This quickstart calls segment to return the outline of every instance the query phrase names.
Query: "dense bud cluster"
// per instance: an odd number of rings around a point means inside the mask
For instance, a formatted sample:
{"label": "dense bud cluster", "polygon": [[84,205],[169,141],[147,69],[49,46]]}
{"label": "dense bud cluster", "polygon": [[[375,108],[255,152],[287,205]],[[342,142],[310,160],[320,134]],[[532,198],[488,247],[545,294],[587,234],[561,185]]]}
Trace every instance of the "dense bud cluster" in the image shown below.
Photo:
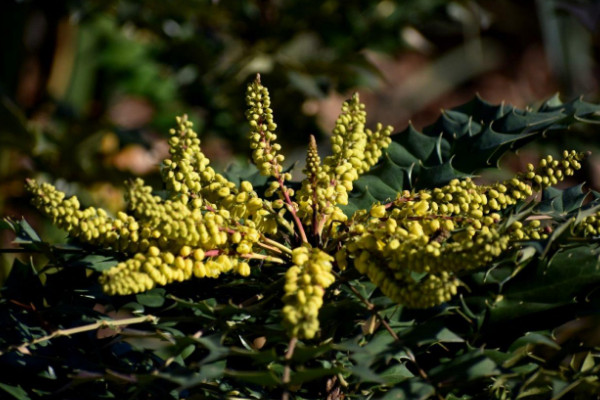
{"label": "dense bud cluster", "polygon": [[[430,307],[448,300],[458,291],[460,273],[487,265],[508,249],[517,247],[520,241],[546,238],[553,227],[530,214],[525,221],[510,215],[510,206],[533,199],[536,191],[557,183],[581,167],[582,154],[565,151],[561,159],[547,157],[511,179],[490,185],[478,185],[470,179],[452,180],[445,186],[429,190],[405,191],[386,204],[374,204],[369,210],[359,210],[348,219],[339,206],[348,204],[348,195],[359,176],[371,169],[389,144],[391,128],[378,125],[374,132],[365,128],[366,114],[357,94],[344,103],[332,136],[332,154],[320,160],[315,139],[311,137],[306,160],[305,177],[297,194],[285,184],[291,177],[282,170],[283,157],[277,140],[268,91],[257,78],[248,88],[246,96],[253,160],[262,174],[270,178],[265,193],[267,198],[276,193],[279,197],[271,201],[259,197],[250,182],[242,181],[238,186],[215,171],[201,150],[198,136],[186,116],[177,119],[177,128],[170,131],[170,158],[162,163],[161,172],[167,192],[166,198],[159,197],[140,178],[128,183],[126,194],[128,209],[113,216],[101,209],[90,207],[82,210],[76,197],[68,198],[52,185],[31,180],[27,184],[35,205],[73,238],[106,249],[112,249],[120,263],[102,273],[99,281],[108,294],[129,294],[193,278],[216,278],[231,271],[245,277],[260,263],[288,265],[283,290],[283,320],[291,337],[311,339],[319,329],[318,316],[326,289],[334,283],[333,264],[343,271],[351,265],[368,277],[391,299],[411,307]],[[573,230],[578,234],[592,237],[600,234],[599,213],[584,218]]]}
{"label": "dense bud cluster", "polygon": [[322,164],[317,152],[316,143],[312,139],[309,147],[305,171],[307,177],[297,197],[299,204],[299,214],[306,225],[313,225],[313,231],[320,235],[323,228],[334,222],[344,222],[347,218],[337,205],[348,205],[348,195],[353,188],[353,182],[357,180],[359,176],[375,165],[382,153],[383,149],[387,148],[390,142],[391,126],[385,128],[379,123],[375,132],[365,128],[366,118],[365,105],[359,101],[359,96],[356,94],[342,105],[342,112],[336,121],[331,140],[332,154],[326,157]]}
{"label": "dense bud cluster", "polygon": [[565,175],[570,176],[574,174],[574,171],[580,169],[581,167],[580,161],[585,157],[585,154],[573,151],[569,152],[565,150],[562,155],[562,160],[555,159],[550,155],[547,156],[540,161],[537,170],[531,163],[527,167],[527,172],[520,175],[523,177],[531,181],[535,190],[554,185],[563,180]]}
{"label": "dense bud cluster", "polygon": [[333,258],[318,248],[311,248],[307,246],[297,247],[292,252],[292,265],[285,274],[285,294],[283,298],[285,305],[283,309],[284,322],[292,336],[310,339],[314,337],[319,328],[318,314],[323,302],[324,291],[336,280],[331,272]]}
{"label": "dense bud cluster", "polygon": [[57,226],[68,231],[70,236],[85,242],[102,247],[110,247],[117,251],[130,252],[143,251],[156,242],[157,238],[153,236],[151,231],[143,229],[135,218],[120,211],[115,218],[109,216],[105,210],[98,208],[91,207],[81,210],[79,201],[76,197],[66,198],[66,194],[58,190],[52,185],[48,183],[37,184],[35,180],[27,180],[27,189],[33,194],[33,204],[42,212],[51,218]]}
{"label": "dense bud cluster", "polygon": [[253,150],[252,157],[255,164],[261,173],[268,176],[279,177],[282,173],[282,164],[284,160],[284,156],[280,154],[281,146],[274,141],[278,138],[275,132],[277,126],[273,119],[268,89],[261,85],[259,77],[247,87],[246,101],[248,108],[246,114],[250,127],[250,145]]}
{"label": "dense bud cluster", "polygon": [[[77,197],[66,199],[64,194],[48,183],[38,185],[34,180],[28,181],[28,188],[35,195],[34,204],[54,221],[56,225],[68,231],[69,235],[82,241],[135,256],[104,272],[101,279],[105,292],[112,294],[125,294],[141,292],[155,286],[188,279],[192,276],[217,278],[221,273],[233,271],[245,276],[249,275],[250,269],[244,258],[252,258],[254,247],[261,238],[261,232],[252,220],[243,220],[244,224],[231,219],[231,214],[226,210],[203,211],[191,208],[179,201],[162,200],[151,194],[149,187],[143,185],[143,181],[139,179],[130,185],[128,195],[135,217],[119,211],[116,218],[109,217],[104,210],[91,207],[81,211]],[[210,257],[204,262],[204,256]]]}
{"label": "dense bud cluster", "polygon": [[[81,210],[77,197],[68,198],[49,183],[37,184],[34,180],[28,181],[28,188],[34,196],[34,204],[72,237],[88,243],[113,250],[132,257],[102,274],[101,281],[106,292],[112,294],[128,294],[147,290],[155,286],[188,279],[193,275],[199,277],[216,277],[224,272],[234,271],[246,277],[251,272],[247,259],[271,259],[269,255],[255,253],[264,235],[277,233],[279,216],[272,202],[259,198],[250,182],[243,181],[237,186],[212,169],[200,148],[200,142],[187,116],[177,118],[178,129],[171,130],[170,151],[172,158],[164,161],[161,173],[169,194],[167,199],[154,195],[151,188],[139,178],[129,183],[127,189],[128,213],[120,212],[113,218],[103,210],[91,207]],[[207,260],[193,260],[186,255],[173,256],[190,248],[193,255],[206,254]]]}
{"label": "dense bud cluster", "polygon": [[600,213],[595,214],[587,217],[585,217],[582,221],[575,229],[583,236],[600,236]]}
{"label": "dense bud cluster", "polygon": [[138,253],[132,258],[118,264],[103,274],[100,280],[105,291],[112,294],[127,294],[141,292],[151,289],[157,285],[164,285],[174,282],[180,282],[190,279],[192,275],[198,278],[218,278],[221,274],[233,271],[242,276],[248,276],[251,272],[249,264],[235,257],[224,254],[217,255],[218,252],[210,251],[214,257],[204,260],[208,253],[199,248],[193,250],[188,246],[183,246],[177,254],[167,251],[161,251],[158,247],[152,246],[144,253]]}
{"label": "dense bud cluster", "polygon": [[581,167],[579,162],[585,155],[574,152],[564,152],[562,160],[553,160],[550,156],[541,160],[537,169],[531,165],[527,166],[528,171],[506,181],[488,185],[476,185],[471,179],[453,180],[444,187],[414,192],[405,191],[387,205],[377,204],[368,211],[359,211],[354,216],[349,229],[350,238],[338,259],[351,258],[357,270],[366,275],[388,296],[398,302],[413,307],[429,307],[447,301],[456,291],[458,283],[457,274],[486,265],[508,248],[514,240],[539,239],[546,236],[538,220],[532,220],[525,225],[518,220],[504,229],[500,223],[503,217],[499,213],[508,207],[531,196],[534,190],[558,182]]}

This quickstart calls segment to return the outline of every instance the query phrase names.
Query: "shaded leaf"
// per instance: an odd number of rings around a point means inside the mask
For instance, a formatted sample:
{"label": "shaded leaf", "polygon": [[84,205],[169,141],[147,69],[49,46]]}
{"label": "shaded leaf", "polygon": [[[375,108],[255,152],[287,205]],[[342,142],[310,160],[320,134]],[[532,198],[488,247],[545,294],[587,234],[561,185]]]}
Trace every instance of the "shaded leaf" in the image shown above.
{"label": "shaded leaf", "polygon": [[280,381],[274,373],[270,371],[241,371],[225,370],[225,374],[240,381],[259,385],[269,387],[278,386],[280,383]]}
{"label": "shaded leaf", "polygon": [[481,378],[497,375],[499,371],[496,364],[489,358],[484,355],[481,350],[475,350],[454,358],[448,362],[433,368],[429,371],[429,376],[436,381],[443,381],[447,384],[448,381],[455,381],[464,382]]}
{"label": "shaded leaf", "polygon": [[294,385],[301,384],[305,382],[328,376],[332,376],[341,371],[341,368],[317,368],[307,369],[301,368],[303,369],[298,369],[291,374],[290,383]]}
{"label": "shaded leaf", "polygon": [[13,398],[19,400],[30,400],[30,398],[25,390],[19,386],[12,386],[4,383],[0,383],[0,389],[7,393]]}
{"label": "shaded leaf", "polygon": [[136,295],[136,301],[140,304],[144,306],[151,307],[160,307],[164,304],[165,300],[166,291],[162,288],[155,288],[151,290],[143,293],[141,293]]}

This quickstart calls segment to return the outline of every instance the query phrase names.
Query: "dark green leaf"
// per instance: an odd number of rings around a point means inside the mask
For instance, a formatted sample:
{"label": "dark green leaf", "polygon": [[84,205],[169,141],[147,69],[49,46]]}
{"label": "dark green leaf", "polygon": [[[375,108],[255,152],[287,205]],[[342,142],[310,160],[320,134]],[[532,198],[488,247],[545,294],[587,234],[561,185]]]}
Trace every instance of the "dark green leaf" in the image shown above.
{"label": "dark green leaf", "polygon": [[164,304],[166,292],[164,288],[156,288],[146,292],[136,295],[136,301],[140,304],[144,306],[151,307],[160,307]]}
{"label": "dark green leaf", "polygon": [[23,217],[16,225],[16,232],[17,236],[13,243],[18,243],[22,244],[36,242],[41,242],[41,240],[35,231]]}
{"label": "dark green leaf", "polygon": [[299,364],[303,364],[328,352],[331,351],[332,347],[331,343],[328,343],[316,346],[306,346],[299,343],[296,347],[292,359],[293,361]]}
{"label": "dark green leaf", "polygon": [[82,264],[87,268],[100,272],[107,270],[114,266],[119,262],[115,258],[101,255],[88,255],[77,262]]}
{"label": "dark green leaf", "polygon": [[403,400],[407,399],[416,400],[423,400],[431,398],[435,393],[435,388],[428,383],[412,379],[400,383],[398,387],[388,392],[385,396],[381,397],[381,400]]}
{"label": "dark green leaf", "polygon": [[525,335],[518,339],[510,346],[509,351],[513,351],[520,347],[527,345],[543,345],[558,350],[560,349],[560,345],[555,341],[548,336],[540,333],[529,332],[525,334]]}
{"label": "dark green leaf", "polygon": [[43,288],[38,275],[33,265],[22,263],[19,259],[15,259],[14,261],[8,277],[5,281],[2,290],[2,297],[23,302],[26,304],[33,302],[39,304],[42,300]]}
{"label": "dark green leaf", "polygon": [[379,373],[379,377],[388,385],[395,385],[401,382],[414,376],[407,367],[403,364],[395,364],[380,374]]}
{"label": "dark green leaf", "polygon": [[299,368],[291,374],[290,383],[294,385],[301,384],[308,381],[314,380],[320,378],[335,375],[342,370],[339,368],[315,368],[309,369]]}
{"label": "dark green leaf", "polygon": [[277,386],[280,385],[280,381],[274,373],[270,371],[241,371],[225,370],[225,374],[240,381],[259,385],[269,387]]}
{"label": "dark green leaf", "polygon": [[457,357],[448,362],[433,368],[429,371],[429,376],[434,380],[443,382],[446,384],[451,381],[458,382],[463,382],[491,376],[495,375],[499,373],[497,366],[492,360],[485,356],[481,350],[474,350]]}
{"label": "dark green leaf", "polygon": [[568,248],[561,250],[548,261],[538,266],[534,277],[526,282],[514,282],[506,286],[504,296],[509,299],[530,302],[545,302],[549,304],[559,304],[563,302],[572,302],[576,296],[586,294],[585,289],[592,288],[600,283],[599,253],[598,248],[587,245],[581,245],[576,247]]}
{"label": "dark green leaf", "polygon": [[30,400],[30,398],[25,390],[23,389],[19,386],[12,386],[7,384],[1,383],[0,384],[0,389],[7,393],[13,398],[19,400]]}

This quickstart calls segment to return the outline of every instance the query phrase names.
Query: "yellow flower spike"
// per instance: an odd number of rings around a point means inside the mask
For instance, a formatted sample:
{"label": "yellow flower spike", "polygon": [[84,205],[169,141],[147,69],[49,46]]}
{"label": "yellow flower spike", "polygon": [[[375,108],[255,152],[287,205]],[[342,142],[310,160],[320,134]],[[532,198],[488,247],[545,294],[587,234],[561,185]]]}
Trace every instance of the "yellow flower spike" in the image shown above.
{"label": "yellow flower spike", "polygon": [[333,258],[318,248],[311,248],[307,245],[292,250],[292,260],[293,264],[285,274],[286,282],[284,286],[285,294],[283,298],[285,306],[282,311],[285,324],[291,337],[307,339],[312,339],[319,330],[318,313],[323,302],[324,290],[336,280],[331,272]]}
{"label": "yellow flower spike", "polygon": [[270,98],[268,90],[261,83],[259,74],[256,78],[247,88],[246,101],[248,108],[246,116],[251,128],[249,135],[253,152],[252,157],[254,162],[262,175],[278,178],[281,176],[282,170],[283,155],[277,153],[280,148],[275,142],[277,136],[275,133],[276,127],[270,106]]}
{"label": "yellow flower spike", "polygon": [[306,158],[306,165],[303,171],[307,177],[302,182],[302,186],[296,197],[299,203],[299,216],[305,225],[315,225],[314,219],[318,216],[322,205],[325,203],[326,199],[323,192],[322,184],[324,180],[324,174],[321,165],[321,160],[318,153],[315,137],[311,135]]}

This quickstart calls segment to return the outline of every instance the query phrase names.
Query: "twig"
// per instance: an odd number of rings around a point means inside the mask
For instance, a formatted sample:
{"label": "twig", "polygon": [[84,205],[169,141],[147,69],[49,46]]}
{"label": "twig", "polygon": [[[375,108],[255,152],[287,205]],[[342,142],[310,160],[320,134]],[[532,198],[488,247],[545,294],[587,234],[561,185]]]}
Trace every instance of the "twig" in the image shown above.
{"label": "twig", "polygon": [[281,400],[289,400],[289,396],[288,385],[290,381],[291,369],[291,359],[293,355],[297,341],[297,337],[292,337],[289,342],[287,351],[284,357],[286,362],[283,373],[282,382],[285,386],[284,390],[282,394]]}
{"label": "twig", "polygon": [[257,259],[281,264],[285,264],[285,262],[283,259],[276,257],[267,255],[252,253],[247,253],[245,254],[241,254],[240,256],[241,258],[252,259]]}
{"label": "twig", "polygon": [[221,250],[217,249],[213,249],[211,250],[205,251],[204,256],[207,257],[211,257],[218,256],[220,253],[221,255]]}
{"label": "twig", "polygon": [[280,243],[271,239],[270,239],[263,235],[262,240],[263,240],[270,245],[276,247],[284,252],[289,253],[287,254],[292,254],[292,250]]}
{"label": "twig", "polygon": [[280,186],[280,188],[284,196],[285,200],[287,204],[288,211],[291,213],[294,220],[298,228],[299,232],[301,238],[304,243],[309,243],[302,223],[296,213],[296,208],[290,198],[287,188],[284,183],[282,177],[277,172],[276,178]]}
{"label": "twig", "polygon": [[138,324],[147,322],[156,323],[158,322],[158,317],[151,315],[147,315],[143,316],[116,320],[100,320],[92,324],[77,327],[68,329],[60,329],[55,331],[50,334],[19,345],[15,345],[9,346],[7,350],[0,351],[0,355],[1,355],[14,350],[18,350],[22,352],[28,348],[36,344],[48,341],[57,337],[67,336],[99,329],[102,328],[111,328],[126,325]]}
{"label": "twig", "polygon": [[[355,288],[346,281],[342,281],[361,301],[367,308],[370,311],[377,317],[385,328],[390,334],[394,339],[394,340],[398,342],[401,340],[398,336],[393,330],[387,321],[380,315],[378,311],[375,310],[375,305],[370,302]],[[339,278],[339,274],[337,277]]]}
{"label": "twig", "polygon": [[282,253],[282,251],[275,247],[261,242],[260,241],[255,243],[257,244],[257,245],[267,250],[280,254]]}

